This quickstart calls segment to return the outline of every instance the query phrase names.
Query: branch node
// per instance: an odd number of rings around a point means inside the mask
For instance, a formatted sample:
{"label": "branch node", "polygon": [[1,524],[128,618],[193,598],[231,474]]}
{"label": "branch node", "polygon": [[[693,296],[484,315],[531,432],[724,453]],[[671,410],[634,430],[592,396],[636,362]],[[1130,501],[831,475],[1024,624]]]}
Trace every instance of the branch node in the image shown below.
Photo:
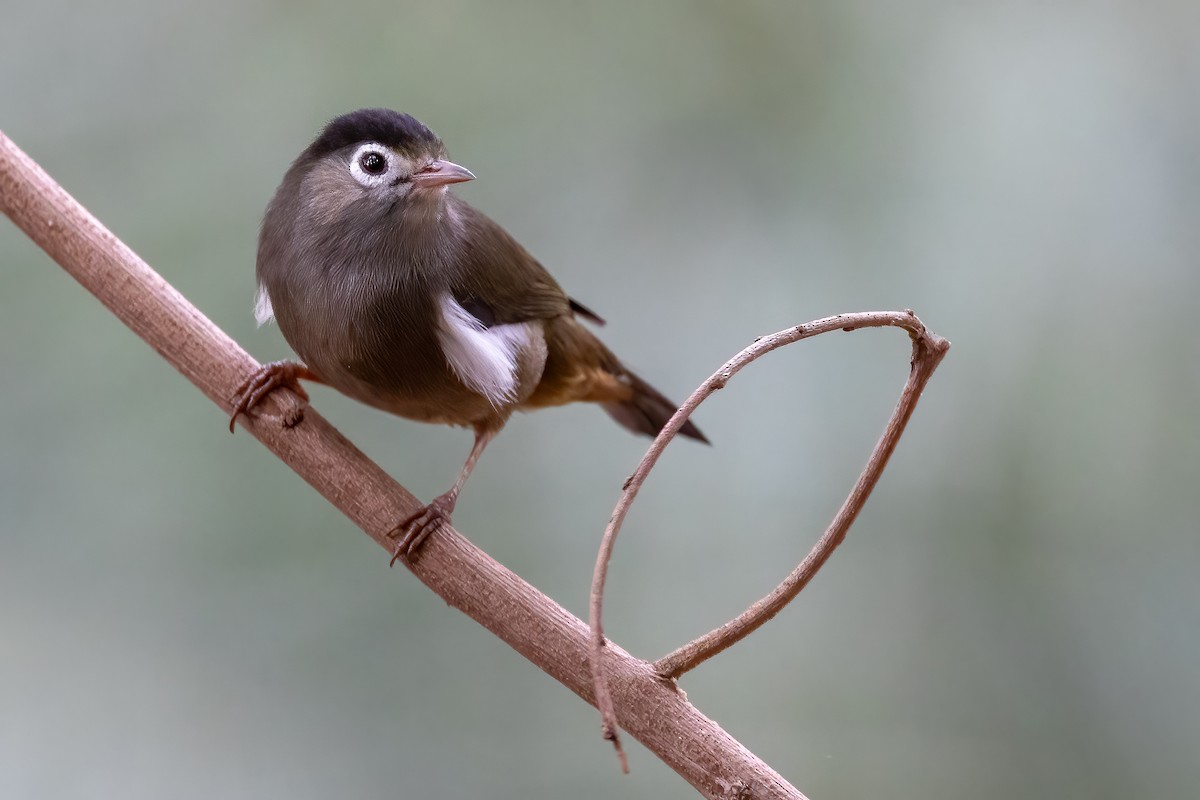
{"label": "branch node", "polygon": [[726,791],[726,796],[732,800],[752,800],[753,796],[752,785],[740,779],[731,783]]}

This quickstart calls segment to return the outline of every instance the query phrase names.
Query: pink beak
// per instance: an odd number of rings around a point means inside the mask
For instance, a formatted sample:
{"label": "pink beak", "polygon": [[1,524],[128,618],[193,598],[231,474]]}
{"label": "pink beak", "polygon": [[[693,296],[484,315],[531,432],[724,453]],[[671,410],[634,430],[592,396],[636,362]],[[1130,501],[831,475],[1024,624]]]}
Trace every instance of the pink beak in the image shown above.
{"label": "pink beak", "polygon": [[475,176],[467,169],[450,161],[442,160],[436,160],[412,176],[412,182],[416,185],[423,188],[429,188],[473,180]]}

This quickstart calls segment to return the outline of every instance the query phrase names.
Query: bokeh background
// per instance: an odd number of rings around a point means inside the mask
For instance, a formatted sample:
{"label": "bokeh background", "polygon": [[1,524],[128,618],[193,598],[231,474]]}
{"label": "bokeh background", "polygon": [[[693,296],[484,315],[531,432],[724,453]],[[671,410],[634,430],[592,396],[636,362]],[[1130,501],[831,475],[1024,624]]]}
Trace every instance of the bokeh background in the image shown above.
{"label": "bokeh background", "polygon": [[[834,312],[911,307],[954,344],[883,481],[844,547],[798,601],[750,640],[685,677],[695,703],[812,797],[1187,797],[1200,781],[1200,338],[1195,308],[1200,292],[1200,6],[1192,2],[670,2],[178,3],[7,2],[0,31],[0,125],[59,181],[216,322],[263,360],[289,354],[276,328],[256,329],[250,312],[259,215],[288,164],[328,118],[366,104],[399,107],[426,121],[480,180],[455,190],[503,223],[579,298],[610,319],[603,338],[663,391],[679,399],[754,336]],[[5,221],[0,240],[0,796],[13,798],[692,797],[693,791],[636,744],[627,778],[597,735],[596,713],[422,587],[246,434],[230,437],[218,411]],[[907,373],[908,340],[892,330],[823,337],[754,364],[698,415],[715,447],[674,444],[637,503],[616,552],[606,609],[610,635],[637,655],[653,658],[735,614],[792,569],[836,509],[875,440]],[[588,406],[516,418],[483,459],[456,514],[457,528],[580,616],[599,537],[620,487],[646,446]],[[316,406],[411,490],[428,499],[448,486],[469,446],[468,433],[397,420],[316,388]]]}

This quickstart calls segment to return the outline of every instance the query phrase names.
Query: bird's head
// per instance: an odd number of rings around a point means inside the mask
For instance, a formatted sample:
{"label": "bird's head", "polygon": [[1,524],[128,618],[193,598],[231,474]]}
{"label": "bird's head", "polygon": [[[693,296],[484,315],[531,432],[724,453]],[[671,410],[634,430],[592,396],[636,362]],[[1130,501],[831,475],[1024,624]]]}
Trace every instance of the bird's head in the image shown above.
{"label": "bird's head", "polygon": [[447,159],[444,145],[436,135],[412,116],[387,109],[362,109],[333,119],[298,159],[293,168],[303,174],[300,190],[302,202],[315,217],[335,218],[350,206],[366,202],[380,209],[390,209],[415,203],[440,201],[448,185],[474,179],[474,174]]}

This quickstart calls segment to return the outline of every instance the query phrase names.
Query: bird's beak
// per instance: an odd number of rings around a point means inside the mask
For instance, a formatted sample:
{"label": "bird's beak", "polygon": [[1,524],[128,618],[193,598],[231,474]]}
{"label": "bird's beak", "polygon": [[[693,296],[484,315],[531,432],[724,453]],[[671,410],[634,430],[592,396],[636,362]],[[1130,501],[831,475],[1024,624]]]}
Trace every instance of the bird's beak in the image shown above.
{"label": "bird's beak", "polygon": [[435,160],[427,166],[413,175],[412,182],[416,185],[423,188],[429,188],[473,180],[475,176],[467,169],[450,161],[442,160]]}

